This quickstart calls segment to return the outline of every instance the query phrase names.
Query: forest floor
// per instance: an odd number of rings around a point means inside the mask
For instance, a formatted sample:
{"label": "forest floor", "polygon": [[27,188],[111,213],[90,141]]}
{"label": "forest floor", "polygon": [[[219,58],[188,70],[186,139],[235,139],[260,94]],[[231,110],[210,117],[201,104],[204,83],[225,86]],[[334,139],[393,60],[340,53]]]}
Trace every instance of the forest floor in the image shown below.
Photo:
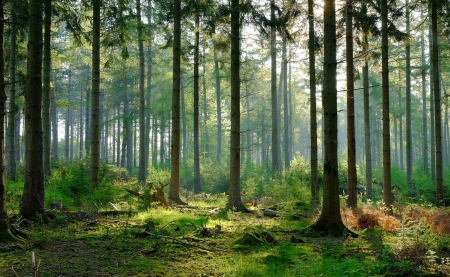
{"label": "forest floor", "polygon": [[[252,215],[221,210],[220,206],[203,203],[186,207],[154,208],[138,213],[126,208],[120,215],[113,211],[93,212],[54,211],[54,220],[48,224],[13,220],[30,238],[21,242],[0,244],[0,276],[162,276],[196,276],[200,277],[213,276],[413,276],[450,276],[450,240],[448,235],[440,235],[430,232],[431,228],[411,220],[409,225],[400,219],[394,231],[388,229],[394,225],[392,219],[390,225],[380,218],[376,227],[359,231],[359,238],[325,238],[312,234],[305,235],[298,231],[315,221],[318,212],[304,209],[301,204],[284,205],[277,210],[279,217],[265,217],[259,208]],[[348,226],[353,224],[350,219],[351,211],[343,211],[343,220]],[[40,263],[33,269],[31,261],[32,252]]]}

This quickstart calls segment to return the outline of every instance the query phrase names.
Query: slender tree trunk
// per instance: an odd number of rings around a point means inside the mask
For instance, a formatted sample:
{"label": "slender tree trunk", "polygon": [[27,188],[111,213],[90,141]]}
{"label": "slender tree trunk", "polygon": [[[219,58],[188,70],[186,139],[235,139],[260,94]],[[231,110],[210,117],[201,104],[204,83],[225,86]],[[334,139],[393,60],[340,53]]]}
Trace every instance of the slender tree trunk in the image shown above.
{"label": "slender tree trunk", "polygon": [[[145,155],[144,159],[146,167],[145,173],[146,173],[145,179],[148,177],[148,168],[150,164],[149,160],[150,152],[150,146],[151,142],[150,138],[151,128],[150,130],[151,110],[151,103],[152,81],[152,55],[153,55],[152,51],[153,35],[152,28],[149,28],[149,42],[147,54],[147,82],[146,105],[146,112],[145,110],[146,115],[145,130],[147,130],[148,135],[146,136],[145,147]],[[152,25],[152,4],[151,0],[149,0],[147,8],[147,19],[149,24]]]}
{"label": "slender tree trunk", "polygon": [[392,206],[391,192],[391,167],[390,132],[389,89],[389,78],[388,41],[388,26],[387,22],[388,18],[388,13],[387,0],[381,0],[382,42],[382,83],[383,115],[382,117],[383,121],[383,195],[384,205],[389,208]]}
{"label": "slender tree trunk", "polygon": [[356,159],[355,121],[354,88],[354,74],[353,51],[353,0],[346,0],[346,54],[347,66],[346,70],[347,76],[347,148],[348,146],[347,152],[348,156],[347,159],[348,171],[347,169],[348,177],[347,183],[348,187],[348,194],[347,205],[353,208],[357,208],[357,182]]}
{"label": "slender tree trunk", "polygon": [[194,193],[200,193],[202,190],[201,186],[200,171],[200,160],[199,137],[199,31],[200,27],[199,18],[199,13],[200,12],[196,11],[195,20],[195,27],[194,25],[195,33],[194,56],[194,119]]}
{"label": "slender tree trunk", "polygon": [[[57,159],[58,159],[58,123],[56,105],[56,98],[55,89],[51,87],[50,94],[50,99],[51,103],[50,110],[51,123],[52,127],[52,135],[51,150],[51,154],[52,158]],[[50,75],[51,79],[53,79],[53,75],[51,73]],[[81,117],[83,115],[80,115],[80,119]]]}
{"label": "slender tree trunk", "polygon": [[93,12],[93,32],[92,55],[92,93],[91,116],[91,134],[90,141],[91,145],[90,154],[90,161],[91,165],[90,170],[90,183],[92,188],[98,188],[99,184],[100,136],[100,120],[99,116],[100,98],[100,14],[101,0],[92,0]]}
{"label": "slender tree trunk", "polygon": [[181,102],[182,132],[182,138],[183,136],[182,143],[182,158],[183,164],[186,164],[188,147],[187,146],[187,121],[186,112],[185,97],[184,82],[184,78],[185,77],[181,76],[181,89],[180,87],[181,93]]}
{"label": "slender tree trunk", "polygon": [[120,115],[120,101],[117,108],[117,133],[116,140],[117,144],[116,147],[117,157],[116,163],[117,167],[120,167],[121,165],[121,143],[122,133]]}
{"label": "slender tree trunk", "polygon": [[[203,127],[204,137],[205,147],[204,145],[205,158],[209,159],[210,155],[210,149],[209,134],[207,126],[207,121],[208,123],[209,117],[207,103],[206,81],[206,61],[204,57],[203,62],[203,71],[202,82],[203,102]],[[206,54],[204,49],[203,56],[207,55]]]}
{"label": "slender tree trunk", "polygon": [[[217,161],[221,161],[222,151],[222,122],[221,101],[221,93],[220,80],[219,63],[217,55],[218,50],[216,44],[214,44],[214,66],[215,84],[216,96],[217,118]],[[215,34],[215,29],[213,29],[213,33]]]}
{"label": "slender tree trunk", "polygon": [[103,121],[108,123],[106,124],[104,124],[105,131],[104,132],[104,161],[107,165],[109,162],[109,145],[110,147],[109,140],[109,127],[110,129],[109,120],[109,111],[107,111],[103,114],[105,114],[105,121]]}
{"label": "slender tree trunk", "polygon": [[156,168],[158,159],[157,160],[158,155],[157,148],[158,150],[157,144],[158,138],[157,140],[158,134],[157,130],[158,132],[157,119],[155,118],[153,118],[153,122],[152,126],[153,132],[153,136],[152,155],[152,164],[154,168],[155,166]]}
{"label": "slender tree trunk", "polygon": [[[423,155],[423,167],[425,175],[428,175],[428,166],[429,168],[428,159],[428,126],[427,107],[426,74],[425,50],[424,33],[422,27],[421,34],[421,69],[422,91],[422,116],[423,122],[422,129],[423,139],[422,148],[423,152],[422,157]],[[422,19],[423,17],[423,10],[422,12]]]}
{"label": "slender tree trunk", "polygon": [[[16,101],[16,68],[17,36],[16,19],[15,2],[11,1],[10,19],[11,23],[10,32],[10,61],[9,66],[10,96],[9,103],[8,126],[8,134],[7,141],[8,146],[6,150],[8,152],[7,157],[7,173],[8,179],[14,182],[17,180],[16,171],[16,156],[15,152],[17,148],[16,141],[16,131],[15,133],[16,126],[16,122],[15,118],[17,114]],[[3,56],[4,55],[0,55],[0,60],[4,63]],[[4,28],[3,20],[0,26],[0,27]],[[3,5],[5,1],[1,0],[0,4]],[[0,14],[3,19],[3,13]],[[3,39],[1,42],[3,46]],[[6,119],[6,114],[4,118]],[[3,32],[0,34],[3,35]]]}
{"label": "slender tree trunk", "polygon": [[[371,139],[370,117],[369,88],[369,80],[368,59],[364,59],[363,76],[364,112],[364,123],[365,145],[365,166],[366,188],[366,198],[371,200],[373,199],[372,186],[372,162]],[[363,53],[367,53],[368,49],[368,40],[367,35],[365,32],[363,35]]]}
{"label": "slender tree trunk", "polygon": [[283,96],[284,110],[283,114],[284,126],[284,141],[285,163],[285,167],[286,169],[290,168],[290,164],[291,156],[290,157],[291,150],[291,146],[289,136],[290,125],[289,122],[289,112],[290,114],[289,107],[288,99],[287,78],[287,50],[286,41],[283,41],[282,52],[283,69],[284,75],[283,74],[284,79],[283,84]]}
{"label": "slender tree trunk", "polygon": [[311,153],[310,165],[311,167],[311,193],[312,199],[314,204],[318,204],[318,156],[317,133],[317,119],[316,96],[316,83],[315,60],[315,45],[314,16],[314,0],[308,0],[308,11],[309,33],[308,48],[309,54],[309,76],[310,98],[310,125],[311,131],[310,135]]}
{"label": "slender tree trunk", "polygon": [[128,92],[125,92],[124,113],[124,124],[125,132],[126,154],[126,167],[128,172],[131,173],[132,171],[133,160],[132,143],[132,124],[130,106],[130,101],[129,97]]}
{"label": "slender tree trunk", "polygon": [[271,12],[271,19],[272,25],[270,31],[270,37],[271,69],[271,99],[272,121],[272,146],[271,144],[272,152],[272,168],[273,174],[282,171],[278,162],[279,158],[278,156],[279,152],[279,142],[278,109],[277,90],[277,86],[276,53],[276,28],[274,23],[275,21],[275,4],[274,0],[270,0]]}
{"label": "slender tree trunk", "polygon": [[[92,89],[87,89],[86,92],[86,106],[85,127],[85,147],[86,155],[90,156],[91,140],[91,109],[92,105],[91,100],[91,95]],[[89,66],[88,69],[87,73],[91,75],[91,69]]]}
{"label": "slender tree trunk", "polygon": [[84,143],[84,132],[83,113],[83,92],[81,92],[80,95],[80,113],[79,120],[80,122],[79,127],[80,125],[79,132],[79,156],[80,160],[84,155],[83,151],[85,150],[83,149]]}
{"label": "slender tree trunk", "polygon": [[441,132],[442,128],[441,123],[441,98],[439,76],[439,61],[438,44],[438,40],[437,13],[437,0],[431,0],[431,8],[432,16],[431,14],[432,32],[432,40],[433,80],[432,78],[434,89],[433,93],[434,95],[434,101],[435,133],[435,138],[436,146],[435,144],[436,160],[436,205],[440,206],[444,205],[443,177],[442,156],[442,136]]}
{"label": "slender tree trunk", "polygon": [[45,192],[44,175],[42,163],[43,149],[42,124],[42,112],[41,108],[42,96],[42,41],[43,4],[42,0],[29,0],[29,27],[27,69],[27,80],[25,92],[25,118],[26,142],[24,187],[20,209],[20,213],[23,218],[34,218],[38,213],[42,215],[44,220],[48,220],[44,206],[45,200]]}
{"label": "slender tree trunk", "polygon": [[165,124],[165,119],[161,119],[160,122],[160,146],[159,150],[160,158],[160,163],[161,165],[164,164],[165,160]]}
{"label": "slender tree trunk", "polygon": [[[401,112],[400,113],[398,116],[398,117],[399,118],[394,120],[399,120],[399,135],[400,133],[399,139],[400,149],[399,153],[400,161],[400,170],[403,171],[404,169],[404,154],[403,131],[403,113]],[[399,104],[400,110],[402,111],[402,98],[400,86],[399,87],[398,94],[399,100]]]}
{"label": "slender tree trunk", "polygon": [[[412,148],[411,125],[411,52],[410,41],[406,41],[406,49],[405,53],[406,65],[406,123],[406,176],[409,192],[414,198],[415,194],[413,186],[412,171],[412,163],[413,165],[412,156]],[[406,32],[409,36],[410,32],[410,15],[409,0],[406,0],[405,7],[406,5]]]}
{"label": "slender tree trunk", "polygon": [[[430,157],[431,179],[434,185],[436,183],[436,152],[435,129],[435,110],[434,83],[433,78],[434,80],[434,67],[433,50],[432,23],[430,20],[429,27],[429,56],[431,57],[429,62],[430,64],[430,126]],[[429,1],[429,17],[432,18],[432,2],[434,1]]]}
{"label": "slender tree trunk", "polygon": [[145,183],[147,174],[148,162],[148,152],[146,148],[146,142],[148,148],[149,134],[148,129],[146,129],[145,118],[146,105],[145,100],[145,63],[144,58],[143,37],[142,30],[143,28],[141,18],[141,0],[136,0],[137,22],[138,45],[139,53],[139,165],[138,180],[143,183]]}
{"label": "slender tree trunk", "polygon": [[231,49],[231,121],[230,148],[230,185],[228,201],[228,208],[244,212],[248,211],[242,203],[240,189],[240,15],[239,0],[231,0],[231,33],[230,37]]}
{"label": "slender tree trunk", "polygon": [[42,113],[43,127],[43,168],[45,176],[50,176],[51,172],[51,162],[50,158],[51,146],[51,136],[50,113],[50,84],[51,62],[51,50],[50,46],[51,40],[51,21],[52,11],[51,6],[52,0],[44,0],[44,11],[45,15],[44,20],[44,27],[45,31],[44,36],[44,44],[43,85],[43,109]]}

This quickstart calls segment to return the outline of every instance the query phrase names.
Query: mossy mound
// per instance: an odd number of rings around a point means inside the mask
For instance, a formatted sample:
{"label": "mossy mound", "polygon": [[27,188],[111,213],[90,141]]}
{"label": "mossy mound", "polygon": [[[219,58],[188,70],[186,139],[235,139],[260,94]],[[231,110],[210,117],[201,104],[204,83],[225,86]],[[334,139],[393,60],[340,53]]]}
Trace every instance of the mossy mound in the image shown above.
{"label": "mossy mound", "polygon": [[253,246],[265,244],[273,244],[277,243],[276,239],[268,232],[264,231],[254,231],[250,232],[247,232],[239,239],[234,243],[239,244],[245,246]]}

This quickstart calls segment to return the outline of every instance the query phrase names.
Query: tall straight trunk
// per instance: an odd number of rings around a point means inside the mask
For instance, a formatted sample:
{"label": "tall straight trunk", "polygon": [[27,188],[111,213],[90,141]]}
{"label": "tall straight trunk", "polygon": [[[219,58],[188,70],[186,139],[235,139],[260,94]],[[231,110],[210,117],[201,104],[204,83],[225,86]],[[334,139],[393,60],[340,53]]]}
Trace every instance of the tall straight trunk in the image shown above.
{"label": "tall straight trunk", "polygon": [[[400,147],[399,151],[400,163],[400,170],[403,171],[404,169],[404,150],[403,127],[403,113],[400,113],[397,119],[395,120],[399,120],[399,141]],[[399,99],[399,104],[400,108],[402,108],[401,93],[400,88],[398,93]]]}
{"label": "tall straight trunk", "polygon": [[442,154],[442,140],[441,111],[441,98],[439,76],[439,61],[438,42],[437,9],[437,0],[431,0],[431,10],[432,36],[432,40],[433,80],[432,78],[434,89],[433,93],[434,95],[434,101],[435,133],[435,138],[436,146],[435,144],[436,160],[436,205],[440,206],[444,205],[443,176],[443,168],[442,163],[443,159]]}
{"label": "tall straight trunk", "polygon": [[157,119],[155,118],[153,118],[152,128],[153,130],[153,135],[152,154],[152,164],[154,168],[155,166],[156,168],[158,159],[157,160],[158,155],[157,148],[158,150],[157,144],[158,138],[157,140],[158,132]]}
{"label": "tall straight trunk", "polygon": [[[221,101],[221,91],[220,80],[219,63],[217,53],[218,52],[216,44],[214,44],[214,64],[215,86],[216,96],[217,118],[217,158],[216,156],[217,161],[221,161],[222,151],[222,122]],[[215,33],[215,29],[213,29],[213,33]]]}
{"label": "tall straight trunk", "polygon": [[100,98],[100,14],[101,0],[92,0],[93,12],[93,30],[92,53],[92,93],[91,116],[91,134],[90,141],[91,145],[90,152],[90,183],[92,188],[98,188],[99,184],[99,173],[100,151],[100,120],[99,116]]}
{"label": "tall straight trunk", "polygon": [[[65,162],[69,162],[69,157],[70,151],[69,153],[70,145],[70,123],[71,125],[70,118],[70,109],[69,105],[66,109],[65,114],[65,136],[64,140],[65,144],[64,149],[64,154]],[[69,86],[68,93],[68,101],[70,104],[70,92],[71,94],[70,84]],[[70,81],[71,80],[71,76],[69,72],[69,79]],[[72,83],[69,81],[69,84]]]}
{"label": "tall straight trunk", "polygon": [[[278,114],[277,86],[277,82],[276,78],[277,76],[276,63],[276,29],[275,24],[272,24],[270,31],[270,44],[271,66],[271,100],[272,122],[272,143],[271,147],[272,151],[272,169],[273,175],[281,171],[281,166],[278,162],[280,158],[278,157],[279,153],[279,137]],[[271,22],[274,23],[275,21],[275,4],[274,0],[270,0],[271,12]]]}
{"label": "tall straight trunk", "polygon": [[[292,97],[293,99],[292,92],[292,63],[293,62],[289,62],[288,85],[289,109],[289,131],[290,151],[290,156],[291,160],[293,158],[295,153],[294,140],[294,122],[293,117],[294,111]],[[289,50],[289,60],[291,61],[292,53],[292,47],[290,47]]]}
{"label": "tall straight trunk", "polygon": [[21,144],[21,138],[20,134],[21,124],[22,115],[21,114],[19,110],[15,118],[16,121],[15,126],[15,131],[14,129],[15,135],[15,147],[14,145],[15,151],[15,157],[16,163],[19,163],[21,159],[22,155]]}
{"label": "tall straight trunk", "polygon": [[132,144],[133,148],[133,154],[132,152],[133,160],[133,167],[138,167],[137,160],[138,155],[139,157],[137,150],[137,144],[138,146],[137,139],[137,131],[138,127],[137,124],[137,120],[133,120],[133,125],[134,125],[132,130],[133,142]]}
{"label": "tall straight trunk", "polygon": [[394,114],[393,120],[394,122],[394,164],[399,165],[399,157],[398,150],[399,152],[398,140],[399,142],[398,135],[398,120],[396,115]]}
{"label": "tall straight trunk", "polygon": [[122,140],[121,149],[121,154],[120,167],[122,168],[126,168],[127,162],[127,142],[126,125],[124,121],[123,124]]}
{"label": "tall straight trunk", "polygon": [[[91,95],[92,89],[87,89],[86,92],[86,105],[85,126],[85,150],[87,155],[90,156],[91,138],[91,109],[92,105],[91,100]],[[91,71],[90,67],[89,66],[87,72],[89,75]]]}
{"label": "tall straight trunk", "polygon": [[73,114],[73,110],[70,110],[69,113],[69,122],[71,122],[70,129],[70,162],[73,162],[74,154],[74,137],[75,139],[74,130],[74,125]]}
{"label": "tall straight trunk", "polygon": [[246,124],[246,140],[245,163],[249,165],[251,164],[251,135],[250,116],[250,96],[248,86],[248,82],[246,82],[245,85],[245,102],[246,118],[245,116]]}
{"label": "tall straight trunk", "polygon": [[[364,125],[365,147],[365,166],[366,188],[366,198],[372,200],[373,195],[372,190],[372,162],[371,139],[370,117],[369,86],[369,78],[368,61],[369,60],[365,59],[363,69],[363,93],[364,97],[363,101],[364,109]],[[363,35],[363,53],[367,53],[368,49],[368,40],[367,35],[365,32]]]}
{"label": "tall straight trunk", "polygon": [[50,112],[50,85],[51,63],[51,50],[50,46],[51,40],[51,21],[52,11],[51,6],[52,0],[44,0],[44,11],[45,15],[44,20],[44,46],[43,71],[43,109],[42,113],[43,135],[43,168],[45,176],[50,176],[51,172],[51,162],[50,158],[51,146],[51,135]]}
{"label": "tall straight trunk", "polygon": [[289,135],[290,131],[289,116],[290,111],[289,110],[288,96],[287,81],[287,62],[288,64],[287,57],[287,50],[286,41],[283,40],[282,52],[283,72],[284,72],[283,79],[284,77],[283,84],[283,96],[284,110],[283,114],[284,126],[284,143],[285,165],[286,169],[290,168],[290,163],[291,157],[290,155],[291,151],[291,147]]}
{"label": "tall straight trunk", "polygon": [[124,111],[124,126],[125,132],[126,154],[126,168],[129,173],[133,172],[132,171],[133,163],[132,156],[133,158],[132,145],[132,124],[130,106],[130,101],[129,97],[128,92],[125,92]]}
{"label": "tall straight trunk", "polygon": [[200,193],[202,190],[201,186],[200,171],[200,160],[199,137],[199,31],[200,27],[199,20],[200,17],[198,11],[196,11],[195,20],[194,33],[195,31],[194,56],[194,104],[193,102],[194,108],[194,193]]}
{"label": "tall straight trunk", "polygon": [[173,35],[174,33],[173,44],[173,81],[172,104],[172,131],[171,154],[171,179],[169,191],[169,199],[183,205],[184,203],[180,198],[180,86],[181,72],[180,68],[181,46],[181,0],[174,0],[174,27]]}
{"label": "tall straight trunk", "polygon": [[[6,206],[6,181],[4,171],[4,155],[5,151],[4,147],[5,137],[5,124],[0,124],[0,192],[0,243],[9,240],[14,240],[13,236],[10,229],[10,224],[7,213]],[[3,48],[4,36],[4,17],[3,13],[4,7],[4,1],[2,0],[0,2],[0,18],[1,16],[0,29],[0,76],[4,76],[4,52]],[[6,96],[4,80],[5,79],[1,78],[0,83],[0,114],[1,122],[5,122],[6,116],[6,104],[7,96]],[[14,134],[14,127],[9,131]],[[12,158],[14,161],[14,153],[12,153]]]}
{"label": "tall straight trunk", "polygon": [[184,82],[184,78],[185,77],[181,76],[181,86],[180,90],[181,96],[181,109],[182,129],[182,160],[183,164],[186,164],[188,147],[187,146],[187,123],[186,110],[185,97]]}
{"label": "tall straight trunk", "polygon": [[[150,145],[151,143],[150,138],[151,128],[150,130],[151,110],[151,103],[152,81],[152,49],[153,35],[152,28],[149,28],[149,34],[148,32],[149,37],[148,39],[149,41],[147,53],[147,80],[146,103],[146,108],[145,113],[146,117],[145,126],[145,130],[147,130],[148,135],[146,136],[145,147],[145,154],[144,159],[146,167],[145,174],[145,178],[149,177],[148,176],[148,168],[150,164],[149,160],[150,150]],[[149,24],[152,25],[152,4],[151,0],[149,0],[147,8],[147,19]]]}
{"label": "tall straight trunk", "polygon": [[[51,87],[50,94],[50,98],[51,104],[50,109],[50,113],[52,129],[52,134],[51,151],[51,155],[52,157],[57,159],[58,157],[58,123],[56,102],[56,98],[55,89]],[[53,80],[53,76],[51,72],[50,76]]]}
{"label": "tall straight trunk", "polygon": [[[432,29],[430,21],[429,30],[429,46],[430,66],[430,143],[430,161],[431,175],[431,179],[434,185],[436,182],[436,154],[435,149],[436,151],[435,130],[435,117],[434,82],[433,80],[434,76],[433,56],[433,52]],[[430,0],[429,4],[430,16],[431,17],[432,4]]]}
{"label": "tall straight trunk", "polygon": [[105,150],[104,157],[104,161],[107,165],[109,162],[109,130],[110,126],[109,125],[109,111],[107,111],[104,113],[105,117],[104,122],[108,122],[108,124],[104,124],[105,131],[104,132],[104,152]]}
{"label": "tall straight trunk", "polygon": [[80,160],[84,155],[83,151],[85,150],[83,149],[84,143],[84,130],[83,111],[83,92],[81,92],[80,95],[80,104],[79,127],[79,156]]}
{"label": "tall straight trunk", "polygon": [[316,96],[316,82],[315,59],[315,45],[314,14],[314,0],[308,0],[308,11],[309,33],[308,43],[309,61],[309,76],[310,98],[310,127],[311,131],[310,135],[311,153],[310,163],[311,169],[311,193],[312,199],[314,204],[318,204],[318,156],[317,133],[317,119]]}
{"label": "tall straight trunk", "polygon": [[443,163],[443,167],[447,165],[448,165],[449,161],[449,131],[448,110],[448,98],[446,88],[443,82],[441,71],[440,74],[440,81],[443,91],[446,96],[443,100],[444,102],[445,100],[444,107],[445,111],[444,112],[444,123],[443,132],[444,132],[443,136],[444,136],[443,140],[443,144],[444,150],[443,148],[444,154]]}
{"label": "tall straight trunk", "polygon": [[20,213],[23,218],[34,218],[37,214],[41,214],[44,219],[48,220],[44,206],[45,200],[45,190],[44,175],[42,163],[43,149],[42,124],[42,110],[41,108],[42,96],[42,18],[43,4],[42,0],[29,0],[29,28],[27,64],[27,79],[25,93],[25,120],[26,140],[24,188],[20,208]]}
{"label": "tall straight trunk", "polygon": [[116,164],[119,168],[121,165],[121,144],[122,132],[121,128],[120,111],[120,104],[118,105],[117,114],[117,127],[116,144],[117,142],[116,148],[117,156]]}
{"label": "tall straight trunk", "polygon": [[[8,152],[7,157],[8,157],[7,164],[7,173],[8,179],[15,182],[17,180],[16,169],[16,153],[17,148],[16,141],[16,131],[15,133],[16,126],[16,122],[15,118],[17,113],[16,102],[16,67],[17,37],[16,19],[15,2],[11,1],[10,19],[11,23],[10,32],[10,52],[9,71],[10,93],[9,105],[8,122],[8,131],[7,143],[9,147],[5,150]],[[3,54],[0,59],[4,64]],[[0,23],[2,28],[4,27],[2,23]],[[4,4],[2,0],[0,4]],[[3,19],[3,12],[1,15]],[[3,39],[1,42],[3,46]],[[2,33],[0,35],[3,35],[3,31]]]}
{"label": "tall straight trunk", "polygon": [[348,178],[347,182],[348,188],[348,194],[347,205],[353,208],[357,207],[357,182],[356,159],[355,121],[354,88],[354,74],[353,51],[353,0],[346,0],[346,55],[347,65],[346,71],[347,81],[347,152]]}
{"label": "tall straight trunk", "polygon": [[247,211],[246,207],[242,204],[240,189],[240,15],[239,0],[231,0],[231,33],[230,37],[231,51],[231,116],[230,151],[230,184],[228,202],[228,208],[243,212]]}
{"label": "tall straight trunk", "polygon": [[[423,121],[422,128],[422,134],[423,138],[422,149],[423,169],[426,176],[429,172],[428,166],[429,168],[428,159],[428,129],[427,102],[426,79],[426,72],[425,51],[424,32],[422,27],[421,32],[421,69],[422,91],[422,117]],[[423,9],[422,11],[422,19],[423,17]]]}
{"label": "tall straight trunk", "polygon": [[139,163],[138,180],[144,183],[146,180],[148,164],[148,159],[144,158],[149,156],[146,147],[146,142],[148,146],[148,140],[149,134],[148,129],[146,129],[145,118],[146,105],[145,100],[145,62],[144,58],[143,37],[141,15],[141,0],[136,0],[137,24],[138,43],[139,57]]}
{"label": "tall straight trunk", "polygon": [[164,164],[165,160],[165,124],[166,124],[164,119],[160,120],[160,145],[159,149],[160,159],[160,163],[161,165]]}
{"label": "tall straight trunk", "polygon": [[[406,178],[408,186],[411,196],[415,196],[413,185],[412,174],[412,163],[413,165],[412,156],[412,148],[411,125],[411,50],[410,43],[409,39],[406,43],[405,55],[406,63],[406,111]],[[410,32],[410,15],[409,0],[406,0],[405,7],[406,5],[406,32],[409,36]]]}
{"label": "tall straight trunk", "polygon": [[336,237],[340,237],[348,235],[349,231],[344,225],[341,218],[340,211],[339,190],[338,186],[339,182],[338,169],[338,141],[337,88],[336,32],[336,22],[335,18],[336,10],[334,0],[324,0],[324,7],[324,67],[323,94],[322,103],[324,111],[324,141],[325,147],[323,173],[324,180],[323,201],[322,213],[316,222],[309,227],[313,230],[318,231],[326,235]]}
{"label": "tall straight trunk", "polygon": [[[207,126],[207,123],[209,119],[207,104],[206,80],[206,59],[203,59],[203,71],[202,82],[203,102],[203,127],[205,146],[204,145],[205,158],[209,158],[210,156],[210,149],[209,134]],[[206,54],[204,49],[203,56],[207,55]]]}
{"label": "tall straight trunk", "polygon": [[389,107],[390,109],[389,98],[389,63],[388,52],[389,48],[388,41],[388,13],[387,0],[381,0],[381,16],[382,42],[381,46],[382,50],[382,88],[383,110],[382,121],[383,119],[383,199],[386,207],[390,208],[392,203],[391,190],[391,165],[390,132],[390,114]]}

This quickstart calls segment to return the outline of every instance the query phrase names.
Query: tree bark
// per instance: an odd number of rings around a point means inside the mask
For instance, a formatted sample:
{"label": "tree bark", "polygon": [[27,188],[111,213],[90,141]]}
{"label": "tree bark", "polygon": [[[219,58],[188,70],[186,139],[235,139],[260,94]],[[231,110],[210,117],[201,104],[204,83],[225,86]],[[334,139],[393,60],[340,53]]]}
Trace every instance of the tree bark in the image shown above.
{"label": "tree bark", "polygon": [[92,0],[93,12],[93,32],[92,55],[92,93],[91,116],[91,134],[90,141],[91,145],[90,154],[91,161],[90,162],[90,183],[92,188],[99,188],[99,173],[100,151],[100,120],[99,116],[100,98],[100,14],[101,0]]}
{"label": "tree bark", "polygon": [[[425,175],[429,174],[428,166],[429,168],[428,151],[428,129],[427,102],[426,79],[426,72],[425,51],[424,32],[422,28],[421,33],[421,69],[422,91],[422,116],[423,122],[422,127],[423,141],[422,145],[423,155],[422,153],[423,159],[423,168]],[[423,13],[422,16],[423,19]]]}
{"label": "tree bark", "polygon": [[271,65],[271,100],[272,122],[272,143],[271,147],[272,151],[272,171],[274,175],[281,171],[281,166],[278,161],[280,160],[279,156],[279,137],[278,114],[277,84],[276,55],[276,39],[275,16],[275,4],[274,0],[270,0],[271,12],[271,18],[270,18],[272,25],[270,29],[270,43]]}
{"label": "tree bark", "polygon": [[194,108],[194,193],[199,194],[202,190],[201,186],[200,171],[200,160],[199,137],[199,46],[199,31],[200,27],[199,18],[199,12],[196,10],[194,30],[195,34],[194,53],[194,104],[193,102]]}
{"label": "tree bark", "polygon": [[149,133],[147,128],[146,130],[145,117],[146,106],[145,99],[145,63],[144,59],[143,38],[142,30],[143,28],[141,18],[141,0],[136,0],[137,24],[138,43],[139,57],[139,166],[138,179],[141,183],[145,183],[147,174],[148,163],[148,159],[144,158],[149,156],[146,150],[146,141],[148,146],[148,141]]}
{"label": "tree bark", "polygon": [[383,110],[382,121],[383,119],[383,200],[386,207],[390,208],[392,204],[391,193],[391,167],[390,132],[389,89],[389,73],[388,46],[388,11],[387,0],[381,0],[382,42],[381,46],[382,50],[382,88]]}
{"label": "tree bark", "polygon": [[44,11],[45,15],[44,22],[44,27],[45,31],[44,38],[44,65],[43,72],[43,109],[42,113],[43,135],[43,160],[44,176],[50,176],[51,172],[51,135],[50,112],[50,85],[51,63],[51,21],[52,11],[51,6],[52,0],[44,0]]}
{"label": "tree bark", "polygon": [[[413,197],[415,196],[414,187],[413,189],[412,168],[413,163],[412,156],[412,148],[411,125],[411,51],[410,40],[406,41],[405,57],[406,61],[406,97],[405,101],[406,107],[406,179],[410,195]],[[409,0],[406,0],[405,7],[406,5],[406,33],[410,36],[410,15]]]}
{"label": "tree bark", "polygon": [[27,69],[27,80],[25,92],[25,120],[26,140],[24,188],[20,209],[20,213],[23,218],[35,218],[37,214],[41,214],[44,220],[48,220],[44,206],[45,200],[45,192],[44,175],[42,163],[43,149],[42,124],[42,109],[41,105],[42,101],[42,41],[43,4],[42,0],[29,0],[29,27]]}
{"label": "tree bark", "polygon": [[323,174],[324,180],[323,203],[322,213],[317,221],[312,225],[309,228],[329,236],[340,237],[349,234],[355,235],[345,227],[342,221],[340,213],[339,191],[338,163],[337,108],[337,71],[336,48],[336,37],[335,0],[324,0],[324,71],[323,94],[322,102],[324,113],[324,148],[325,146]]}
{"label": "tree bark", "polygon": [[181,46],[181,0],[174,0],[174,22],[173,55],[173,82],[172,105],[172,132],[171,155],[171,181],[169,191],[169,199],[178,204],[185,204],[180,198],[180,82],[181,72],[180,68]]}
{"label": "tree bark", "polygon": [[314,18],[314,0],[308,0],[308,11],[309,33],[308,48],[309,56],[309,76],[310,98],[310,125],[311,131],[310,135],[311,153],[310,163],[311,171],[311,192],[312,200],[314,204],[318,204],[318,156],[317,133],[317,119],[316,96],[316,82],[315,59],[315,41]]}
{"label": "tree bark", "polygon": [[346,0],[346,54],[347,66],[346,70],[347,78],[347,148],[348,181],[347,179],[348,193],[347,205],[352,208],[357,208],[357,181],[356,158],[355,122],[354,87],[354,74],[353,51],[353,0]]}
{"label": "tree bark", "polygon": [[[367,57],[364,61],[363,69],[363,76],[364,112],[364,123],[365,145],[365,166],[366,188],[366,198],[372,200],[373,195],[372,190],[372,162],[371,139],[370,117],[369,86],[369,77],[368,62]],[[363,35],[363,53],[367,53],[368,49],[368,40],[367,35],[365,32]]]}
{"label": "tree bark", "polygon": [[[216,96],[217,118],[217,154],[216,159],[219,163],[220,162],[222,154],[222,122],[221,101],[221,91],[220,80],[219,63],[217,53],[218,52],[217,47],[215,42],[214,44],[214,66],[215,86]],[[215,34],[215,29],[213,29],[213,33]]]}
{"label": "tree bark", "polygon": [[290,168],[290,164],[291,156],[290,157],[291,149],[290,139],[289,132],[290,134],[289,113],[290,113],[289,108],[288,98],[287,79],[287,62],[288,64],[287,57],[287,44],[285,40],[283,40],[282,53],[282,63],[284,75],[283,76],[283,106],[284,110],[283,114],[284,126],[284,143],[285,165],[286,169]]}
{"label": "tree bark", "polygon": [[[10,96],[9,103],[8,126],[9,131],[8,132],[7,143],[9,147],[5,150],[8,152],[7,157],[7,173],[8,179],[14,182],[17,180],[16,169],[16,153],[17,148],[16,141],[16,120],[15,118],[17,113],[16,102],[16,65],[17,43],[16,13],[15,8],[15,2],[13,1],[9,4],[11,5],[10,16],[11,25],[10,30],[10,62],[9,66]],[[4,64],[3,54],[0,58]],[[3,0],[0,3],[0,4],[4,5]],[[3,29],[4,25],[0,23]],[[1,42],[3,46],[3,39]],[[1,15],[3,19],[3,15]]]}
{"label": "tree bark", "polygon": [[443,179],[442,154],[441,113],[441,97],[439,77],[438,33],[437,20],[437,0],[432,0],[431,3],[432,7],[431,12],[432,37],[432,41],[433,79],[434,108],[435,128],[435,138],[436,166],[436,205],[441,206],[445,204],[444,202]]}
{"label": "tree bark", "polygon": [[231,122],[230,145],[230,185],[228,201],[228,208],[243,212],[248,212],[247,208],[242,203],[240,191],[240,15],[239,0],[231,0],[231,33],[230,37],[231,51]]}

